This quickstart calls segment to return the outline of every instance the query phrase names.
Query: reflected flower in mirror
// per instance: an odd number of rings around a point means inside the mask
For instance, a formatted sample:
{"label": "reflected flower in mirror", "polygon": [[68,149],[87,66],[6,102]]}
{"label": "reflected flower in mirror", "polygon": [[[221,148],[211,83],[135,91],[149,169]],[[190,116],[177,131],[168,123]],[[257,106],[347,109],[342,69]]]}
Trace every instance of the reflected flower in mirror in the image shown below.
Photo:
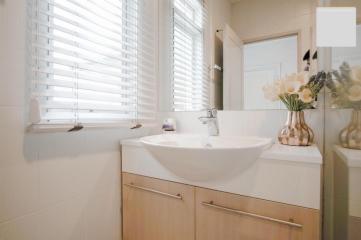
{"label": "reflected flower in mirror", "polygon": [[344,62],[340,67],[338,71],[332,71],[332,78],[329,78],[326,85],[330,89],[332,102],[332,108],[342,108],[361,109],[361,66],[355,66],[351,67],[348,63]]}
{"label": "reflected flower in mirror", "polygon": [[348,126],[341,130],[339,137],[340,142],[342,146],[346,148],[357,149],[361,149],[361,66],[351,66],[345,62],[340,66],[338,71],[333,71],[332,76],[328,79],[326,84],[331,94],[332,106],[333,108],[348,109],[352,109],[351,121]]}

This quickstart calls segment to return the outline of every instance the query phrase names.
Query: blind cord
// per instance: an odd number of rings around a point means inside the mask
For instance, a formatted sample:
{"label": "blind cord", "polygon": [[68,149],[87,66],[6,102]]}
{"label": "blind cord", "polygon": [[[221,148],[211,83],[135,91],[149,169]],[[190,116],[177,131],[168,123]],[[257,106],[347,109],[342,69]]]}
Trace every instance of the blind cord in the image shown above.
{"label": "blind cord", "polygon": [[78,90],[79,92],[78,72],[78,67],[76,67],[75,70],[75,88],[76,100],[75,117],[75,122],[74,126],[70,129],[69,128],[68,132],[73,132],[82,130],[84,127],[79,121],[79,95]]}
{"label": "blind cord", "polygon": [[[138,21],[142,21],[138,18],[138,20],[135,26],[136,26],[137,31],[136,38],[136,61],[137,68],[136,69],[136,73],[135,90],[136,94],[135,116],[133,122],[133,123],[130,129],[134,130],[142,127],[142,125],[139,121],[138,114],[139,108],[138,110],[139,104],[139,91],[138,87],[139,69],[139,45],[138,26]],[[140,5],[138,2],[140,0],[136,0],[138,9]],[[137,12],[139,12],[138,10]]]}

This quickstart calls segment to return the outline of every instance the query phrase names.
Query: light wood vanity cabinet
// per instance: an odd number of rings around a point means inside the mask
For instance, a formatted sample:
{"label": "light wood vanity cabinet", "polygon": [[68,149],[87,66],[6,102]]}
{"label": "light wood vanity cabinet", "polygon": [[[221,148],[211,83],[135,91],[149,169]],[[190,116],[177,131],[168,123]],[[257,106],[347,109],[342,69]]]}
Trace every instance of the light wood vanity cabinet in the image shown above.
{"label": "light wood vanity cabinet", "polygon": [[247,197],[216,191],[200,188],[196,188],[196,240],[222,240],[220,239],[232,240],[315,240],[319,239],[319,211],[280,203]]}
{"label": "light wood vanity cabinet", "polygon": [[259,240],[320,240],[319,233],[320,220],[318,210],[305,208],[232,194],[165,181],[131,174],[123,173],[123,240],[130,240]]}
{"label": "light wood vanity cabinet", "polygon": [[123,240],[190,240],[194,239],[195,233],[195,211],[194,207],[195,191],[194,187],[190,186],[131,174],[123,173],[122,184],[123,198]]}

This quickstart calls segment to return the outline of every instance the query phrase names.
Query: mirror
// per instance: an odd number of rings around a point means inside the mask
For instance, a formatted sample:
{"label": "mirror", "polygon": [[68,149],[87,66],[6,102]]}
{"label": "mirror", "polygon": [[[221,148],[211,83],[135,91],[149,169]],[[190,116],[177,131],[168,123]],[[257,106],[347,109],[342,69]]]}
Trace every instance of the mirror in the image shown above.
{"label": "mirror", "polygon": [[[209,3],[213,5],[210,11],[212,26],[211,42],[214,42],[213,46],[214,56],[212,63],[210,105],[223,110],[252,110],[281,109],[285,108],[280,101],[272,102],[266,99],[262,90],[264,86],[287,75],[299,72],[307,67],[307,58],[303,62],[303,58],[307,52],[311,71],[316,71],[317,62],[311,58],[316,50],[313,29],[315,1],[307,0],[290,1],[268,0],[246,0],[222,1],[214,0]],[[230,14],[226,9],[225,5],[230,5]]]}
{"label": "mirror", "polygon": [[286,109],[280,102],[272,102],[266,99],[262,90],[264,86],[287,75],[303,71],[307,66],[312,72],[316,72],[317,63],[313,58],[316,50],[314,32],[315,12],[317,1],[310,0],[182,0],[159,0],[159,43],[160,111],[198,111],[211,107],[221,110],[249,110]]}

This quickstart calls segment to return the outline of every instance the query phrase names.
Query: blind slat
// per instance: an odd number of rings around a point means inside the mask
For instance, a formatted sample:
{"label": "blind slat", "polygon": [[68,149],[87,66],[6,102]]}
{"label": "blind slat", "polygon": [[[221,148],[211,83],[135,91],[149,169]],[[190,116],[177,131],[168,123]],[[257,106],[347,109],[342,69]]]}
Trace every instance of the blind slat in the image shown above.
{"label": "blind slat", "polygon": [[[87,80],[93,82],[99,83],[110,84],[116,86],[125,86],[130,87],[134,85],[131,80],[133,80],[135,76],[124,74],[118,76],[114,76],[107,74],[96,74],[96,72],[86,71],[77,72],[70,70],[66,70],[50,68],[33,68],[33,73],[37,76],[39,80],[42,78],[48,78],[52,77],[52,79],[56,77],[66,77],[83,80]],[[45,75],[43,77],[38,75]]]}

